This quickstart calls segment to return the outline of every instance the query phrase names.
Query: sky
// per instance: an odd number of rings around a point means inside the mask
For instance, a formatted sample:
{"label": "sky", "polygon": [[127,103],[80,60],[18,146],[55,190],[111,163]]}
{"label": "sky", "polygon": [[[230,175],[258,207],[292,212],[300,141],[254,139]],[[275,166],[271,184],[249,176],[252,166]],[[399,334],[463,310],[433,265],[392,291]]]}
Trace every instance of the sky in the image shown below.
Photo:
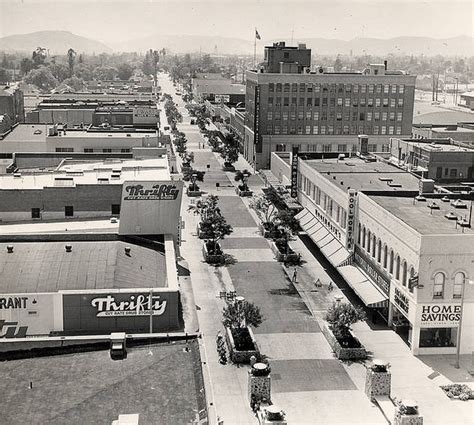
{"label": "sky", "polygon": [[48,30],[66,30],[113,45],[125,41],[157,34],[213,35],[251,40],[256,26],[263,40],[282,38],[292,39],[318,37],[348,40],[358,37],[390,38],[400,36],[426,36],[436,38],[454,37],[461,35],[474,36],[473,21],[474,2],[470,0],[251,0],[31,0],[0,0],[0,36]]}

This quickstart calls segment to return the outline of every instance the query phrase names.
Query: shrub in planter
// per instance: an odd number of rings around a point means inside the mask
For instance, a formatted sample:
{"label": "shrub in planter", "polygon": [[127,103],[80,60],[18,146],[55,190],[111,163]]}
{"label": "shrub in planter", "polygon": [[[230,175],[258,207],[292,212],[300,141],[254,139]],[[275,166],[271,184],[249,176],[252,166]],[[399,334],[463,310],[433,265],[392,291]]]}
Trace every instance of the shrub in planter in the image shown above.
{"label": "shrub in planter", "polygon": [[251,174],[248,170],[239,171],[241,170],[237,171],[234,177],[234,180],[241,183],[238,186],[238,194],[241,196],[251,196],[252,192],[249,188],[247,183],[248,179]]}
{"label": "shrub in planter", "polygon": [[[273,220],[277,212],[275,205],[263,195],[257,195],[252,198],[249,205],[256,213],[258,217],[262,222],[264,230],[269,232],[275,228],[275,224]],[[263,231],[264,237],[268,237],[271,235],[267,235]]]}
{"label": "shrub in planter", "polygon": [[221,156],[224,160],[224,168],[234,168],[233,164],[238,161],[239,153],[240,142],[235,136],[230,133],[228,133],[225,137],[222,145]]}
{"label": "shrub in planter", "polygon": [[195,181],[200,181],[201,183],[204,179],[205,172],[196,170],[191,167],[187,168],[183,168],[183,180],[186,181],[192,181],[193,178],[195,178]]}
{"label": "shrub in planter", "polygon": [[[233,231],[232,227],[220,213],[216,206],[216,209],[208,211],[205,219],[201,222],[200,227],[200,231],[207,236],[209,240],[206,245],[208,253],[211,252],[215,252],[217,253],[220,248],[218,241],[231,234]],[[213,255],[223,255],[222,251],[221,253]]]}
{"label": "shrub in planter", "polygon": [[361,347],[360,342],[351,335],[351,326],[361,320],[366,318],[365,312],[359,307],[355,307],[351,304],[339,302],[334,302],[327,312],[325,319],[331,326],[331,330],[341,346],[345,348],[357,348]]}

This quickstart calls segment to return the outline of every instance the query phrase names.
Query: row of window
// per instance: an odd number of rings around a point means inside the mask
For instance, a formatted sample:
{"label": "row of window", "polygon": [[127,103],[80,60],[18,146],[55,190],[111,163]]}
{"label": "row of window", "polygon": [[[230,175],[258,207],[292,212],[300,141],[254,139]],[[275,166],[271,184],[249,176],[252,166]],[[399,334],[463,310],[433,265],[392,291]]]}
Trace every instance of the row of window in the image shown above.
{"label": "row of window", "polygon": [[[343,153],[350,152],[356,152],[358,148],[356,143],[352,145],[342,144],[321,144],[316,143],[312,144],[294,144],[290,145],[282,144],[276,144],[275,148],[277,152],[285,152],[293,147],[297,146],[300,152],[339,152]],[[381,145],[373,144],[368,144],[368,152],[389,152],[389,145],[385,144]]]}
{"label": "row of window", "polygon": [[[110,148],[100,149],[84,148],[84,153],[95,153],[93,152],[100,153],[110,153],[114,152],[127,153],[131,152],[131,148],[111,149]],[[57,152],[74,152],[74,148],[72,147],[58,147],[54,150]]]}
{"label": "row of window", "polygon": [[[41,209],[39,208],[31,208],[31,218],[34,219],[40,219],[41,217]],[[72,206],[65,206],[64,209],[65,217],[74,217],[74,207]],[[119,215],[120,213],[120,204],[111,204],[111,215]]]}
{"label": "row of window", "polygon": [[[358,244],[361,248],[365,249],[367,253],[373,257],[376,262],[405,287],[407,287],[412,294],[415,288],[408,284],[409,277],[413,277],[415,273],[413,266],[408,266],[407,261],[401,258],[399,254],[395,252],[384,243],[374,234],[363,226],[359,226],[358,235]],[[434,275],[433,298],[445,298],[445,287],[447,278],[445,272],[438,272]],[[462,290],[466,277],[463,272],[459,272],[454,275],[453,284],[453,298],[460,298],[462,295]]]}
{"label": "row of window", "polygon": [[268,106],[305,106],[310,107],[315,106],[346,107],[389,107],[393,108],[398,107],[403,107],[404,103],[404,99],[402,98],[394,99],[396,98],[352,98],[329,98],[325,97],[321,98],[317,97],[299,97],[301,98],[293,97],[274,97],[270,96],[267,100]]}
{"label": "row of window", "polygon": [[345,125],[341,125],[337,126],[331,125],[326,126],[324,125],[319,126],[317,125],[312,126],[308,125],[305,126],[292,123],[289,125],[267,125],[266,130],[266,134],[273,134],[277,135],[282,134],[316,135],[320,134],[323,135],[349,135],[351,134],[356,135],[360,134],[379,135],[402,135],[402,127],[398,126],[397,127],[393,126]]}
{"label": "row of window", "polygon": [[268,86],[269,92],[284,92],[288,93],[291,92],[310,93],[314,92],[317,93],[321,92],[326,93],[382,93],[403,94],[405,90],[405,85],[387,84],[344,84],[308,83],[269,83]]}
{"label": "row of window", "polygon": [[317,111],[314,112],[310,110],[304,111],[301,110],[297,112],[295,111],[271,111],[267,112],[267,120],[272,121],[273,119],[286,121],[299,119],[297,120],[316,121],[327,121],[329,117],[329,121],[373,121],[392,121],[403,122],[403,112],[371,112],[345,111],[344,114],[341,112],[330,111],[329,116],[326,110],[321,113],[321,114]]}

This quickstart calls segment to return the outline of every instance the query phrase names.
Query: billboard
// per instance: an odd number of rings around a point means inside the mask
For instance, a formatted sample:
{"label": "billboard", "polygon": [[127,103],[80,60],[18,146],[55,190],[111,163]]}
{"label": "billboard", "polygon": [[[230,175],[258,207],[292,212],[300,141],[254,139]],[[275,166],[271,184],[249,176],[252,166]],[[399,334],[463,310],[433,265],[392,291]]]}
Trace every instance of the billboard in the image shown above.
{"label": "billboard", "polygon": [[64,331],[70,333],[93,333],[97,334],[115,332],[134,332],[141,333],[150,331],[150,316],[152,316],[152,332],[168,332],[180,329],[179,310],[179,291],[168,291],[152,290],[150,294],[148,290],[126,291],[113,290],[86,293],[63,293],[63,303]]}
{"label": "billboard", "polygon": [[51,331],[62,331],[62,299],[59,293],[24,293],[22,294],[9,294],[0,296],[0,338],[20,338],[35,335],[49,335]]}
{"label": "billboard", "polygon": [[180,211],[183,188],[183,181],[125,181],[123,184],[119,233],[125,235],[139,235],[172,234],[177,240]]}

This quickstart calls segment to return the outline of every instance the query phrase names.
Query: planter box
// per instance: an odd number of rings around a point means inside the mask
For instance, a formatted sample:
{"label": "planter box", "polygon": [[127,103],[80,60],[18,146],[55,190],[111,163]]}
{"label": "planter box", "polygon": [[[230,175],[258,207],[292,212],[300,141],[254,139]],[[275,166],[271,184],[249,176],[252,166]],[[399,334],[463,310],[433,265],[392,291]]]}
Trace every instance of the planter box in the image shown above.
{"label": "planter box", "polygon": [[369,368],[368,367],[366,374],[365,388],[365,392],[371,401],[374,401],[376,396],[386,396],[390,397],[391,391],[391,375],[389,371],[381,372],[376,372]]}
{"label": "planter box", "polygon": [[423,417],[417,414],[415,415],[406,415],[396,416],[394,419],[393,424],[396,425],[423,425]]}
{"label": "planter box", "polygon": [[223,171],[228,172],[235,172],[235,167],[233,165],[227,166],[224,165],[222,168]]}
{"label": "planter box", "polygon": [[256,376],[252,375],[251,371],[249,369],[248,376],[248,396],[250,401],[253,395],[258,400],[264,400],[268,402],[271,400],[271,376]]}
{"label": "planter box", "polygon": [[296,253],[290,249],[288,253],[289,254],[283,253],[281,252],[274,241],[271,241],[271,248],[272,250],[275,255],[276,260],[280,262],[295,262],[299,260],[299,254]]}
{"label": "planter box", "polygon": [[247,329],[251,338],[253,345],[255,349],[253,350],[248,350],[244,351],[236,349],[234,339],[230,328],[226,328],[226,340],[229,351],[231,361],[235,363],[242,363],[249,364],[251,356],[259,357],[259,351],[258,346],[252,331],[248,326]]}
{"label": "planter box", "polygon": [[203,248],[202,250],[204,259],[207,263],[212,264],[223,264],[224,260],[224,255],[222,254],[210,254],[208,253],[206,243],[203,244]]}
{"label": "planter box", "polygon": [[198,190],[199,191],[194,191],[187,189],[186,193],[188,197],[200,197],[202,195],[202,191]]}
{"label": "planter box", "polygon": [[249,190],[248,190],[245,191],[241,190],[237,187],[235,190],[238,195],[242,197],[249,197],[253,196],[253,191]]}
{"label": "planter box", "polygon": [[327,324],[325,323],[322,327],[322,332],[325,337],[329,343],[337,358],[341,360],[367,359],[367,353],[364,347],[362,346],[358,348],[346,348],[341,346]]}

